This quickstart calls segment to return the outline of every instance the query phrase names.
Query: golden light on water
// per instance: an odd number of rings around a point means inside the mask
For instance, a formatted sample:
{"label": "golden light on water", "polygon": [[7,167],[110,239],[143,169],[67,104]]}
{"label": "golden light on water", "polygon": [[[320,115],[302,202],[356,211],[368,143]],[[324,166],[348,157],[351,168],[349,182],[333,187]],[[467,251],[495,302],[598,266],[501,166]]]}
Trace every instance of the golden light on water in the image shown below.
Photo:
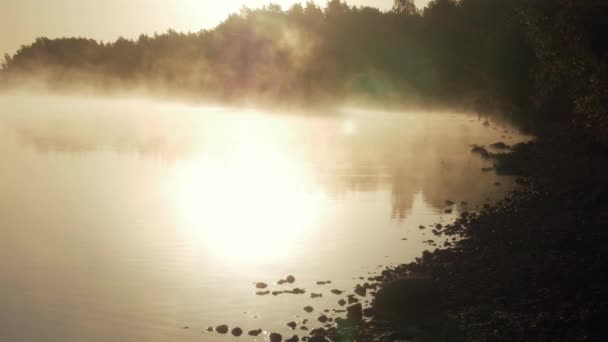
{"label": "golden light on water", "polygon": [[227,261],[243,263],[269,262],[293,252],[309,230],[313,229],[323,210],[325,196],[306,169],[282,147],[282,141],[275,136],[261,134],[259,129],[254,133],[241,135],[238,143],[223,151],[221,158],[198,156],[175,167],[170,186],[170,194],[181,227],[190,235],[206,246],[206,250]]}

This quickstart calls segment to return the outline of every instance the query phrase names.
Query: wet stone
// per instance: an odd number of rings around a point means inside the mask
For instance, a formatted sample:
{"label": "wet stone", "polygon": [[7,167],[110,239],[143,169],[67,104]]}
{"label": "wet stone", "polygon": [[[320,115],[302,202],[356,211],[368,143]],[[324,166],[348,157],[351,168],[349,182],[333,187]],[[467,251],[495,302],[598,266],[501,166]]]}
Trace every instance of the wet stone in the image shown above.
{"label": "wet stone", "polygon": [[449,214],[451,214],[453,212],[452,209],[446,209],[445,208],[444,213]]}
{"label": "wet stone", "polygon": [[261,296],[267,295],[271,293],[270,292],[269,290],[265,291],[258,291],[254,294]]}
{"label": "wet stone", "polygon": [[327,322],[328,318],[326,315],[321,315],[316,319],[320,322],[323,323]]}
{"label": "wet stone", "polygon": [[424,229],[427,228],[423,225],[420,225],[419,228],[420,229]]}
{"label": "wet stone", "polygon": [[268,285],[266,283],[262,282],[259,282],[255,284],[256,288],[261,289],[263,289],[267,287]]}
{"label": "wet stone", "polygon": [[236,327],[231,331],[232,335],[237,337],[242,335],[243,331],[238,327]]}
{"label": "wet stone", "polygon": [[253,336],[257,336],[261,334],[262,333],[262,329],[255,329],[257,330],[252,330],[248,332],[248,335]]}
{"label": "wet stone", "polygon": [[298,342],[300,340],[298,336],[297,335],[293,335],[291,338],[285,339],[285,342]]}
{"label": "wet stone", "polygon": [[359,303],[352,305],[347,308],[347,319],[353,320],[355,321],[359,321],[361,320],[363,316],[362,305]]}
{"label": "wet stone", "polygon": [[214,330],[214,328],[212,327],[208,327],[207,326],[206,331],[210,332]]}
{"label": "wet stone", "polygon": [[221,334],[225,334],[227,333],[229,329],[227,325],[223,324],[224,325],[220,325],[216,327],[215,326],[215,331]]}
{"label": "wet stone", "polygon": [[355,288],[354,292],[358,295],[363,297],[366,296],[366,288],[360,285],[357,285]]}
{"label": "wet stone", "polygon": [[278,333],[270,333],[269,337],[269,341],[272,342],[281,342],[282,340],[282,335]]}
{"label": "wet stone", "polygon": [[286,324],[286,325],[292,329],[293,331],[296,328],[297,324],[297,323],[293,321]]}
{"label": "wet stone", "polygon": [[307,306],[303,308],[303,310],[309,313],[310,313],[314,310],[313,307],[309,306]]}
{"label": "wet stone", "polygon": [[360,300],[353,295],[349,295],[348,298],[348,304],[352,304],[360,302],[358,301]]}
{"label": "wet stone", "polygon": [[332,292],[334,294],[339,295],[343,293],[343,291],[337,289],[333,289],[329,292]]}
{"label": "wet stone", "polygon": [[315,298],[322,297],[322,293],[311,293],[311,298]]}
{"label": "wet stone", "polygon": [[289,283],[294,283],[295,281],[295,277],[292,275],[288,275],[285,280]]}
{"label": "wet stone", "polygon": [[346,301],[344,299],[340,299],[338,302],[339,305],[342,306],[346,305]]}

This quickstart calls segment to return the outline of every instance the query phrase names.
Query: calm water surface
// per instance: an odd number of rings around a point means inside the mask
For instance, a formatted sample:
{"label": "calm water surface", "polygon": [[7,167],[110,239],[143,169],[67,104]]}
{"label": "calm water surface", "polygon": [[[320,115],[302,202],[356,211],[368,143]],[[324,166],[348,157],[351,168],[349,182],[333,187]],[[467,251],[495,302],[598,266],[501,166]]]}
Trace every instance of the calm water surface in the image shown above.
{"label": "calm water surface", "polygon": [[[470,154],[470,144],[513,143],[525,139],[510,128],[495,125],[485,126],[475,118],[464,114],[415,112],[397,113],[345,110],[302,116],[158,103],[134,99],[113,100],[59,98],[21,95],[0,97],[0,331],[1,341],[207,341],[254,340],[250,336],[235,337],[203,332],[206,327],[224,323],[247,330],[259,328],[292,336],[286,322],[308,318],[315,323],[320,310],[336,308],[339,297],[328,292],[333,288],[351,291],[358,277],[377,273],[385,266],[411,261],[429,246],[422,241],[435,238],[429,230],[420,230],[417,226],[450,221],[462,210],[474,210],[513,187],[512,180],[479,170],[490,163]],[[271,290],[306,288],[305,295],[255,296],[254,281],[268,282]],[[468,206],[456,205],[453,214],[443,214],[446,200],[470,202]],[[273,284],[291,273],[297,279],[294,285]],[[310,299],[309,292],[323,292],[323,299]],[[311,304],[316,312],[307,315],[301,308]],[[317,280],[332,280],[332,285],[315,285]]]}

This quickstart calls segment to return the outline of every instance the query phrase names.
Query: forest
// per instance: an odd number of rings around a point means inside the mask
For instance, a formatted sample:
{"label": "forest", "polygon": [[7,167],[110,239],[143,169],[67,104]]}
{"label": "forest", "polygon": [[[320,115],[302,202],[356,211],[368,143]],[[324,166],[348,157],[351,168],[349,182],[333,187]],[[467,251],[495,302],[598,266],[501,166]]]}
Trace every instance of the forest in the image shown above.
{"label": "forest", "polygon": [[110,43],[83,38],[38,39],[29,45],[23,45],[13,56],[5,55],[0,71],[0,83],[5,87],[28,84],[40,84],[53,89],[81,89],[85,85],[105,92],[131,88],[142,88],[153,92],[232,104],[286,104],[299,106],[334,103],[373,104],[387,106],[453,106],[486,113],[505,113],[525,124],[565,121],[576,124],[602,140],[608,129],[606,106],[606,53],[608,47],[602,38],[608,31],[608,4],[600,0],[433,0],[423,9],[417,9],[412,0],[396,0],[392,10],[383,12],[375,8],[350,6],[339,0],[330,0],[323,8],[311,2],[284,10],[278,5],[271,4],[257,9],[243,7],[239,13],[231,15],[215,28],[194,33],[168,32],[151,36],[143,35],[134,40],[121,38]]}

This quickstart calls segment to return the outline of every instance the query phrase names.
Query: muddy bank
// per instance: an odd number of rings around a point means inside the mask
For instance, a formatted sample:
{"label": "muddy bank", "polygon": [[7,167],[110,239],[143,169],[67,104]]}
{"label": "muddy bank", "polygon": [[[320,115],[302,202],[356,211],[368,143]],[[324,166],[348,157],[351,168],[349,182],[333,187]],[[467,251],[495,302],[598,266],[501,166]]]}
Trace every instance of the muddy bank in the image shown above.
{"label": "muddy bank", "polygon": [[[396,341],[604,341],[608,335],[600,317],[608,313],[607,264],[604,249],[608,234],[608,208],[607,151],[569,132],[551,138],[540,138],[532,142],[514,146],[510,153],[493,156],[497,172],[517,175],[523,187],[497,203],[489,204],[479,213],[464,213],[456,222],[441,229],[442,241],[458,237],[457,241],[448,243],[449,248],[426,252],[414,262],[385,271],[377,278],[382,288],[375,294],[369,314],[374,317],[359,324],[349,321],[340,322],[329,338],[335,340]],[[314,340],[326,340],[323,336]]]}

